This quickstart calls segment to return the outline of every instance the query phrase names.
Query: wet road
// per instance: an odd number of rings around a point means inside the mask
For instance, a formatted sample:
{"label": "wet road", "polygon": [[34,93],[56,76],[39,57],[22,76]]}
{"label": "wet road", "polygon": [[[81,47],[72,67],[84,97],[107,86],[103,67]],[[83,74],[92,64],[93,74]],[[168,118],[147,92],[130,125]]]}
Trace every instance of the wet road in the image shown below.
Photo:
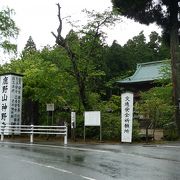
{"label": "wet road", "polygon": [[26,144],[6,143],[0,143],[0,180],[111,180],[115,179],[124,180],[180,180],[180,146],[170,146],[166,145],[154,146],[130,145],[78,145],[63,147],[65,146],[43,146]]}

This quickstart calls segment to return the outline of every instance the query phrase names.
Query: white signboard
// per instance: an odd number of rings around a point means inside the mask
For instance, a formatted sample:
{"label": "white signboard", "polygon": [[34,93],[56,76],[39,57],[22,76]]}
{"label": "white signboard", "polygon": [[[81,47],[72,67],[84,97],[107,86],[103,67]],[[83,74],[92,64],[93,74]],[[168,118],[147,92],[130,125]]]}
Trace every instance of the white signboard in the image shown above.
{"label": "white signboard", "polygon": [[74,128],[76,128],[76,112],[71,112],[71,126],[72,130]]}
{"label": "white signboard", "polygon": [[84,113],[85,121],[85,126],[101,126],[101,118],[100,111],[87,111]]}
{"label": "white signboard", "polygon": [[54,111],[54,104],[53,103],[51,104],[46,104],[46,110],[49,111]]}
{"label": "white signboard", "polygon": [[132,142],[132,129],[133,113],[133,93],[127,92],[122,94],[121,95],[121,142]]}
{"label": "white signboard", "polygon": [[[21,125],[21,118],[22,100],[22,76],[17,75],[13,74],[8,74],[0,77],[0,119],[0,126],[13,125]],[[10,134],[10,132],[5,129],[5,134]]]}

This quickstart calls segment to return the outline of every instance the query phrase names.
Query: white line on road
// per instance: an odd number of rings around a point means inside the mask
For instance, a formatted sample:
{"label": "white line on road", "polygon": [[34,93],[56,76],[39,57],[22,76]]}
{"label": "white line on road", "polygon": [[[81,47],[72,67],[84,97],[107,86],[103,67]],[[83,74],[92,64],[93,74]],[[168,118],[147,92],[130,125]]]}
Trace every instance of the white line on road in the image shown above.
{"label": "white line on road", "polygon": [[162,148],[160,147],[165,148],[180,148],[180,146],[172,145],[157,145],[157,147],[159,147]]}
{"label": "white line on road", "polygon": [[85,179],[90,180],[96,180],[96,179],[88,177],[82,175],[78,175],[70,171],[63,169],[52,166],[42,164],[31,161],[24,160],[20,160],[23,162],[35,165],[47,168],[55,170],[61,172],[71,174],[75,174],[73,175],[79,176]]}
{"label": "white line on road", "polygon": [[43,167],[44,167],[56,170],[61,172],[66,173],[72,174],[73,173],[67,170],[62,169],[54,167],[55,166],[50,166],[38,163],[32,161],[22,160],[20,161],[31,164],[36,165]]}
{"label": "white line on road", "polygon": [[180,145],[165,145],[161,144],[163,145],[144,145],[141,147],[147,147],[152,148],[150,147],[155,148],[180,148]]}
{"label": "white line on road", "polygon": [[44,165],[42,164],[31,161],[23,160],[23,159],[20,161],[27,163],[35,165],[42,166],[44,167]]}
{"label": "white line on road", "polygon": [[80,175],[80,177],[81,177],[88,180],[97,180],[95,179],[84,176]]}
{"label": "white line on road", "polygon": [[45,166],[45,167],[56,170],[62,172],[66,173],[73,174],[73,173],[67,170],[62,169],[51,166]]}

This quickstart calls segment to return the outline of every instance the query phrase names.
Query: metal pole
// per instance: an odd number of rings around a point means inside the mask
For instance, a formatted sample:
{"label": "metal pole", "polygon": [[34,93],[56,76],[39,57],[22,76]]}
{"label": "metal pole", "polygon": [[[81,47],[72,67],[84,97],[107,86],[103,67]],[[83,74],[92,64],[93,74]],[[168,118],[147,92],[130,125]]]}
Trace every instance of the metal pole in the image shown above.
{"label": "metal pole", "polygon": [[47,127],[48,125],[48,110],[47,112]]}
{"label": "metal pole", "polygon": [[52,123],[51,123],[53,127],[53,110],[52,112]]}
{"label": "metal pole", "polygon": [[30,139],[30,143],[33,143],[33,129],[34,125],[31,125],[31,130]]}
{"label": "metal pole", "polygon": [[100,143],[102,140],[102,128],[100,123]]}
{"label": "metal pole", "polygon": [[86,137],[85,132],[85,124],[84,127],[84,142],[85,140],[85,135]]}

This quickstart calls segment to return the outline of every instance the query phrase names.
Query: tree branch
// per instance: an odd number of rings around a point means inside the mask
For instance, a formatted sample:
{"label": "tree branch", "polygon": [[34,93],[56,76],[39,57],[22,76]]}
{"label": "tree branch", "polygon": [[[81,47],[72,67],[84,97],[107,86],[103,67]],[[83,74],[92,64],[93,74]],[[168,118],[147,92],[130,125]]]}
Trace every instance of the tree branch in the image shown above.
{"label": "tree branch", "polygon": [[58,16],[59,22],[59,26],[57,30],[58,34],[58,36],[61,36],[62,26],[61,12],[61,8],[59,3],[57,4],[58,8]]}
{"label": "tree branch", "polygon": [[57,38],[57,37],[54,32],[51,32],[52,34],[55,38],[56,40]]}
{"label": "tree branch", "polygon": [[61,8],[59,3],[57,4],[58,8],[58,12],[59,26],[57,30],[57,34],[56,36],[54,32],[51,32],[54,37],[55,37],[56,41],[57,44],[65,48],[65,40],[62,36],[61,34],[62,30],[62,25],[61,12]]}

